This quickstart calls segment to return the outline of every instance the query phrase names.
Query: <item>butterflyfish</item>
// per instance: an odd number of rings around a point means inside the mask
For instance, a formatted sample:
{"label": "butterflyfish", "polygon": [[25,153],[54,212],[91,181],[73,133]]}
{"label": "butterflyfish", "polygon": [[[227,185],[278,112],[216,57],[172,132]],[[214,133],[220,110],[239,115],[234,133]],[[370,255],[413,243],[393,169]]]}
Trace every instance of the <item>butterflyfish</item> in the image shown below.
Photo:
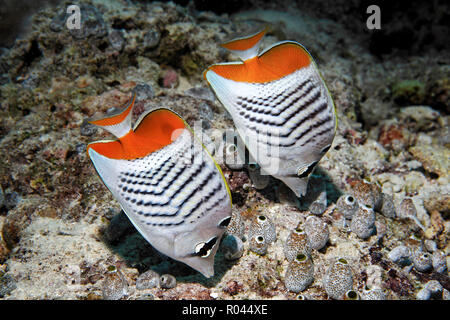
{"label": "butterflyfish", "polygon": [[312,57],[302,45],[294,41],[284,41],[276,43],[259,53],[259,47],[267,28],[258,33],[226,42],[222,46],[237,55],[242,61],[213,64],[204,73],[204,77],[221,103],[230,114],[238,131],[250,154],[260,166],[262,171],[282,181],[299,197],[306,194],[309,176],[319,161],[330,148],[335,135],[337,124],[336,110],[331,96]]}
{"label": "butterflyfish", "polygon": [[207,277],[214,276],[214,258],[222,236],[231,218],[231,198],[228,186],[220,168],[188,125],[177,113],[165,108],[155,109],[143,114],[136,123],[135,127],[131,128],[132,112],[136,94],[119,114],[89,122],[107,130],[118,138],[114,140],[92,142],[87,147],[87,152],[99,176],[118,202],[132,223],[144,238],[155,248],[162,253],[176,260],[183,262]]}

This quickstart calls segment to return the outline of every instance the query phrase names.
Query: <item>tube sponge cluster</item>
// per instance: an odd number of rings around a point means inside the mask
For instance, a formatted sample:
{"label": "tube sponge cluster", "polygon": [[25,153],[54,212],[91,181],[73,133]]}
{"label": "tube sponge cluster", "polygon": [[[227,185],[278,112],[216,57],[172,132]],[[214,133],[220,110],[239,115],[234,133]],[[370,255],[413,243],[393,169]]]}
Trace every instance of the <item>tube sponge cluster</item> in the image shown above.
{"label": "tube sponge cluster", "polygon": [[299,223],[295,229],[287,237],[283,247],[285,258],[290,262],[286,270],[284,283],[288,290],[297,293],[306,289],[314,280],[314,266],[311,254],[313,250],[319,250],[323,248],[328,241],[329,235],[329,231],[327,223],[321,218],[315,215],[311,215],[307,217],[303,226]]}
{"label": "tube sponge cluster", "polygon": [[367,206],[362,204],[355,213],[351,221],[351,231],[359,237],[363,239],[369,238],[375,231],[375,213],[372,207]]}
{"label": "tube sponge cluster", "polygon": [[265,215],[259,215],[252,220],[249,230],[248,239],[249,237],[249,246],[250,250],[261,255],[266,254],[268,246],[276,240],[276,231],[275,226],[269,217]]}
{"label": "tube sponge cluster", "polygon": [[385,216],[391,218],[396,217],[396,212],[392,196],[381,192],[381,188],[376,184],[361,180],[356,183],[352,191],[352,194],[345,194],[340,197],[336,204],[336,209],[346,220],[350,220],[350,228],[352,232],[362,239],[367,239],[376,232],[375,224],[376,216],[375,211],[379,212]]}

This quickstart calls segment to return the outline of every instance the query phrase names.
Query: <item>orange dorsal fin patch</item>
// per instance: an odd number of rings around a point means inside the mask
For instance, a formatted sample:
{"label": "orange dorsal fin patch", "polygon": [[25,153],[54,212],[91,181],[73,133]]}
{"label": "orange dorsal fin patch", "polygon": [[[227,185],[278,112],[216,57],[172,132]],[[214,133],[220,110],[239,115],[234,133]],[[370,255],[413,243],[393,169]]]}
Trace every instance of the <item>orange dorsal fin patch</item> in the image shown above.
{"label": "orange dorsal fin patch", "polygon": [[135,102],[136,96],[135,92],[132,98],[120,113],[110,116],[101,119],[88,121],[90,123],[99,126],[115,135],[117,137],[122,137],[128,133],[131,128],[132,110]]}
{"label": "orange dorsal fin patch", "polygon": [[129,160],[141,158],[166,146],[173,142],[181,133],[186,126],[185,122],[175,113],[167,109],[157,109],[146,114],[141,119],[135,130],[130,130],[126,135],[115,141],[99,142],[88,145],[88,152],[90,147],[103,156],[114,159],[125,159]]}
{"label": "orange dorsal fin patch", "polygon": [[245,37],[238,38],[221,44],[222,47],[231,51],[240,57],[241,60],[244,61],[256,57],[258,53],[260,43],[263,37],[266,33],[269,27],[265,27],[264,29],[260,31],[255,34]]}
{"label": "orange dorsal fin patch", "polygon": [[224,78],[240,82],[260,83],[264,83],[277,80],[298,70],[309,65],[312,59],[308,52],[299,44],[295,42],[284,42],[275,45],[260,55],[248,60],[243,63],[231,63],[217,64],[212,66],[206,71],[205,76],[207,79],[207,72],[212,71]]}

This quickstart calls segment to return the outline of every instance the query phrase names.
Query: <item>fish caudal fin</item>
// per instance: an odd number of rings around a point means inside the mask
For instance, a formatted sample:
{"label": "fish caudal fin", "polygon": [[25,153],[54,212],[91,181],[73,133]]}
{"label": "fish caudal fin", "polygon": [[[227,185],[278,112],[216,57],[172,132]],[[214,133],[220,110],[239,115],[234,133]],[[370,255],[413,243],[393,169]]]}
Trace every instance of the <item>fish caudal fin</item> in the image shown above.
{"label": "fish caudal fin", "polygon": [[129,133],[131,129],[132,111],[136,96],[135,92],[132,98],[125,107],[119,114],[112,115],[101,119],[88,121],[90,123],[98,126],[108,131],[117,137],[120,138],[124,136]]}
{"label": "fish caudal fin", "polygon": [[221,44],[222,47],[238,55],[241,60],[245,61],[255,57],[258,55],[259,46],[263,37],[267,31],[267,27],[255,34],[245,37],[238,38]]}

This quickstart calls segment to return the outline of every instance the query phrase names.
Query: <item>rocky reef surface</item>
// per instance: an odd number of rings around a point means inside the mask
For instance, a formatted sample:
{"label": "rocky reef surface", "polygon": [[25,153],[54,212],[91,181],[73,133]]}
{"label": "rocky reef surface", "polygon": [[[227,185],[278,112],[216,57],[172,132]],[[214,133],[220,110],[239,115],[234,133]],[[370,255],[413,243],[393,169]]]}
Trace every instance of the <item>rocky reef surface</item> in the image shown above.
{"label": "rocky reef surface", "polygon": [[[444,2],[422,3],[413,19],[404,21],[393,14],[387,15],[379,31],[368,30],[365,23],[365,1],[324,1],[304,4],[289,1],[267,4],[263,2],[231,1],[229,6],[215,10],[204,1],[164,2],[145,2],[89,0],[77,2],[81,10],[82,29],[70,31],[66,25],[68,1],[43,6],[28,17],[28,25],[11,46],[0,49],[0,299],[409,299],[449,299],[450,163],[450,59],[447,42],[441,37],[449,31],[443,20],[450,15],[450,8]],[[193,128],[206,131],[219,152],[223,130],[233,129],[233,122],[203,80],[202,72],[210,64],[238,59],[217,45],[232,36],[263,24],[270,27],[261,47],[283,40],[294,40],[303,44],[314,58],[335,102],[339,120],[337,133],[332,146],[312,175],[307,196],[299,199],[281,182],[271,177],[260,178],[250,166],[233,167],[221,164],[233,196],[233,221],[216,256],[214,277],[208,279],[183,264],[163,256],[151,247],[134,228],[97,175],[86,153],[86,144],[111,135],[89,124],[86,118],[103,114],[126,103],[133,91],[138,92],[134,119],[147,110],[160,107],[170,108],[182,115]],[[257,219],[271,222],[269,234],[252,232]],[[426,29],[413,28],[418,21],[432,25],[431,36]]]}

